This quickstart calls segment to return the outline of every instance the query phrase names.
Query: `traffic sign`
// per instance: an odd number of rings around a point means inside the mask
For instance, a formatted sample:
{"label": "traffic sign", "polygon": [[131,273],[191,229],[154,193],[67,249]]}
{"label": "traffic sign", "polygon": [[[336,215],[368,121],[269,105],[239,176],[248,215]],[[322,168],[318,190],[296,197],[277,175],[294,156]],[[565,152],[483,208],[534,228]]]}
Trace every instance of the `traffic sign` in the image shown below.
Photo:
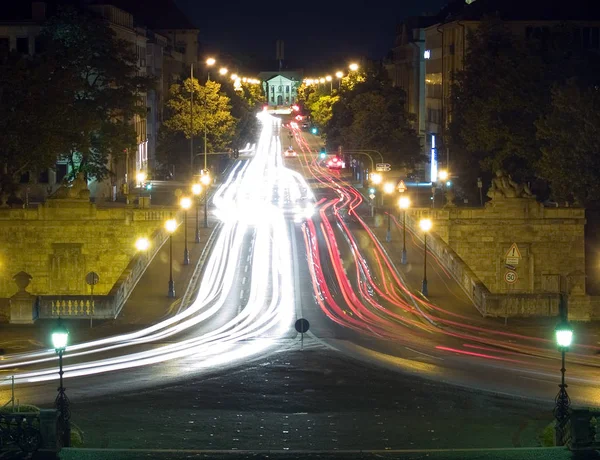
{"label": "traffic sign", "polygon": [[518,265],[519,263],[519,258],[515,257],[506,257],[505,263],[508,265]]}
{"label": "traffic sign", "polygon": [[516,266],[506,263],[505,265],[505,269],[506,268],[510,270],[514,270],[512,271],[516,270]]}
{"label": "traffic sign", "polygon": [[308,331],[309,329],[310,324],[309,324],[308,320],[307,320],[303,318],[299,318],[295,323],[295,327],[296,331],[300,333],[304,333]]}
{"label": "traffic sign", "polygon": [[386,163],[379,163],[377,164],[376,165],[376,171],[383,172],[392,170],[390,164]]}
{"label": "traffic sign", "polygon": [[518,277],[516,272],[512,271],[507,271],[506,273],[505,271],[504,277],[505,281],[509,284],[513,284],[517,281]]}
{"label": "traffic sign", "polygon": [[516,243],[513,243],[506,254],[507,259],[508,258],[510,257],[512,258],[516,258],[520,259],[522,257],[520,252]]}
{"label": "traffic sign", "polygon": [[375,195],[374,194],[370,194],[369,196],[371,200],[372,198],[372,201],[375,197]]}
{"label": "traffic sign", "polygon": [[295,328],[297,332],[301,333],[301,349],[303,349],[303,341],[304,333],[306,333],[309,329],[309,325],[310,327],[308,320],[307,320],[303,318],[299,318],[295,323]]}
{"label": "traffic sign", "polygon": [[400,193],[404,193],[405,192],[407,188],[403,180],[401,180],[398,185],[398,190]]}
{"label": "traffic sign", "polygon": [[99,281],[99,275],[95,272],[91,271],[93,272],[89,272],[86,276],[86,283],[91,286],[92,286],[96,285]]}

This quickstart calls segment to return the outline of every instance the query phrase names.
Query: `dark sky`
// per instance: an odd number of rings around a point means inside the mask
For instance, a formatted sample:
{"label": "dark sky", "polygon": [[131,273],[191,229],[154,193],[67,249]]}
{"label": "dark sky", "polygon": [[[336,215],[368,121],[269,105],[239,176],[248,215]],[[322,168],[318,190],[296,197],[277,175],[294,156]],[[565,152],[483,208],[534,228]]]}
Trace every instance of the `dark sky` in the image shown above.
{"label": "dark sky", "polygon": [[209,1],[187,0],[174,0],[200,30],[200,38],[206,52],[221,56],[221,60],[237,60],[239,66],[248,71],[271,70],[276,67],[275,54],[275,43],[279,38],[285,42],[285,63],[288,68],[304,68],[306,74],[318,71],[331,71],[335,68],[343,67],[347,62],[361,57],[378,58],[384,57],[393,44],[395,25],[398,21],[408,16],[436,12],[446,4],[446,0],[370,0],[351,0],[344,2],[337,0],[305,0],[264,2],[252,0],[213,0]]}

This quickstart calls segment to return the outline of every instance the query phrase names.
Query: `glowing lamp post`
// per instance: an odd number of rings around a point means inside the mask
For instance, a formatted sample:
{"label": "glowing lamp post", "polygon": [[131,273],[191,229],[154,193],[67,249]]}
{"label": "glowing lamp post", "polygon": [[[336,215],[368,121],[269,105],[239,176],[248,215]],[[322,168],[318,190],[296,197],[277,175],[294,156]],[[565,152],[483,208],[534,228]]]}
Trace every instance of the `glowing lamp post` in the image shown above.
{"label": "glowing lamp post", "polygon": [[[391,210],[389,205],[388,204],[387,215],[388,213],[387,222],[387,226],[386,241],[389,242],[391,241]],[[384,184],[383,189],[384,193],[389,195],[393,193],[395,189],[394,183],[388,182]]]}
{"label": "glowing lamp post", "polygon": [[196,243],[200,243],[199,219],[199,204],[200,198],[199,198],[202,192],[202,185],[198,183],[196,183],[192,185],[192,191],[193,195],[197,197],[196,202],[196,220],[195,241]]}
{"label": "glowing lamp post", "polygon": [[147,237],[141,237],[136,240],[135,245],[136,249],[141,252],[148,250],[150,246],[150,243]]}
{"label": "glowing lamp post", "polygon": [[407,210],[410,206],[410,199],[404,196],[400,198],[398,203],[401,210],[403,210],[403,246],[401,259],[401,263],[405,265],[407,263],[406,240],[406,216]]}
{"label": "glowing lamp post", "polygon": [[223,76],[227,74],[228,73],[228,69],[224,67],[223,67],[219,69],[219,74]]}
{"label": "glowing lamp post", "polygon": [[62,323],[60,317],[56,326],[53,330],[51,336],[53,346],[59,358],[59,381],[58,394],[55,402],[56,408],[59,412],[59,421],[61,429],[62,445],[66,447],[70,447],[70,416],[69,401],[66,395],[63,383],[63,354],[67,346],[69,333],[65,326]]}
{"label": "glowing lamp post", "polygon": [[359,67],[357,63],[352,63],[349,65],[349,69],[352,71],[357,71]]}
{"label": "glowing lamp post", "polygon": [[165,222],[165,228],[169,235],[169,272],[168,295],[169,298],[175,298],[175,287],[173,277],[173,266],[172,243],[172,235],[177,227],[177,223],[175,219],[170,219]]}
{"label": "glowing lamp post", "polygon": [[432,223],[431,219],[421,219],[419,223],[420,228],[424,233],[424,263],[423,274],[422,289],[421,291],[424,296],[428,296],[427,272],[427,235],[429,231],[430,231],[432,227]]}
{"label": "glowing lamp post", "polygon": [[[443,194],[445,185],[448,179],[449,175],[448,171],[446,170],[440,170],[438,174],[438,178],[441,185],[442,194]],[[442,195],[442,204],[444,200],[443,196]]]}
{"label": "glowing lamp post", "polygon": [[570,399],[566,390],[568,386],[565,382],[565,355],[572,342],[573,335],[573,331],[570,325],[566,320],[562,320],[555,329],[555,336],[558,347],[561,353],[561,382],[559,386],[559,391],[556,397],[556,405],[554,411],[554,415],[556,419],[555,429],[557,445],[564,445],[564,439],[566,424],[569,418],[569,413]]}
{"label": "glowing lamp post", "polygon": [[183,197],[180,201],[180,205],[184,212],[184,257],[183,264],[188,266],[189,262],[189,252],[187,239],[188,241],[187,234],[187,214],[192,204],[191,198],[187,197]]}
{"label": "glowing lamp post", "polygon": [[337,71],[335,75],[338,80],[338,92],[341,88],[341,80],[344,75],[342,71]]}

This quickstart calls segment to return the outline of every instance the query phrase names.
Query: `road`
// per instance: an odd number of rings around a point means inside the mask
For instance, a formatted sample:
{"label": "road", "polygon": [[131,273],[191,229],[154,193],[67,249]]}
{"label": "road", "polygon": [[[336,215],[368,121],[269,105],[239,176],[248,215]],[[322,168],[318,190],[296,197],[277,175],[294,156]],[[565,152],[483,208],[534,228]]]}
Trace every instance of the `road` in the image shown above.
{"label": "road", "polygon": [[[251,357],[263,356],[275,348],[281,349],[281,342],[294,336],[294,281],[289,226],[313,212],[312,193],[300,175],[284,168],[280,154],[279,120],[266,114],[261,119],[263,128],[259,142],[251,155],[244,154],[242,160],[237,162],[212,198],[211,208],[221,221],[221,228],[204,268],[196,297],[189,307],[156,324],[134,332],[69,346],[65,354],[65,380],[71,398],[92,397],[109,393],[162,385],[226,366],[238,365]],[[8,375],[14,375],[20,400],[46,405],[53,401],[57,375],[57,358],[53,349],[5,356],[0,360],[0,371]],[[4,381],[3,398],[8,394],[9,381]]]}
{"label": "road", "polygon": [[[313,326],[312,332],[331,347],[362,360],[440,381],[475,389],[546,401],[554,400],[559,382],[560,356],[551,337],[519,333],[505,327],[499,328],[497,321],[480,318],[464,294],[460,299],[459,287],[430,254],[428,262],[428,277],[430,284],[436,286],[436,300],[425,298],[408,282],[410,278],[421,278],[423,254],[422,240],[409,232],[407,250],[412,263],[404,267],[390,255],[373,229],[370,209],[359,192],[337,171],[329,171],[317,157],[321,143],[317,137],[292,129],[299,160],[288,160],[292,167],[311,179],[319,205],[314,217],[306,222],[304,229],[305,254],[297,253],[298,258],[309,253],[308,264],[316,306],[307,303],[303,313]],[[597,383],[599,375],[598,344],[579,344],[574,345],[568,354],[568,379],[570,396],[575,404],[598,406],[600,399]],[[401,223],[394,219],[393,226],[401,228]]]}
{"label": "road", "polygon": [[[447,383],[514,396],[551,401],[557,392],[559,358],[551,339],[516,333],[469,313],[467,304],[457,302],[456,286],[432,257],[429,262],[430,283],[447,287],[446,296],[441,288],[437,300],[422,297],[410,283],[421,267],[422,244],[418,236],[410,234],[408,252],[412,264],[399,269],[367,221],[370,211],[361,194],[338,172],[326,170],[315,157],[321,144],[316,137],[293,130],[294,145],[300,154],[298,159],[282,159],[282,138],[289,142],[280,120],[265,113],[260,115],[263,128],[255,150],[242,155],[212,198],[211,208],[222,225],[203,272],[196,297],[189,307],[159,323],[134,332],[69,346],[65,355],[65,376],[70,397],[76,399],[165,385],[248,362],[296,346],[293,321],[302,316],[311,322],[311,336],[323,345],[363,361]],[[47,405],[53,402],[57,360],[53,349],[4,357],[0,363],[2,373],[15,374],[21,400]],[[578,344],[569,352],[568,379],[570,392],[574,403],[596,405],[600,397],[596,383],[600,377],[597,345]]]}

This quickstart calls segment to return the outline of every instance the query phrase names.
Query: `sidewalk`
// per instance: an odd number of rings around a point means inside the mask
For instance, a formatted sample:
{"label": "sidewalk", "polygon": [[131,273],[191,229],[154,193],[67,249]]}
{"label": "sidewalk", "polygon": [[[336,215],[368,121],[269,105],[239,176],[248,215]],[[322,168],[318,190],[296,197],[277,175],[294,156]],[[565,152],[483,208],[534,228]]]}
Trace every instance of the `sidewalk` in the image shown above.
{"label": "sidewalk", "polygon": [[[200,243],[195,243],[195,209],[188,214],[188,247],[190,254],[190,265],[183,265],[184,241],[184,228],[182,223],[173,236],[173,273],[176,295],[175,299],[168,298],[169,263],[169,244],[168,239],[152,260],[131,294],[118,317],[114,320],[94,320],[90,328],[90,320],[70,320],[66,321],[70,336],[68,341],[72,344],[140,329],[146,326],[156,323],[165,317],[176,312],[209,237],[217,223],[209,215],[208,228],[203,228],[203,215],[200,209]],[[7,354],[49,347],[52,328],[55,326],[55,320],[37,320],[34,325],[22,325],[0,324],[0,348]]]}

